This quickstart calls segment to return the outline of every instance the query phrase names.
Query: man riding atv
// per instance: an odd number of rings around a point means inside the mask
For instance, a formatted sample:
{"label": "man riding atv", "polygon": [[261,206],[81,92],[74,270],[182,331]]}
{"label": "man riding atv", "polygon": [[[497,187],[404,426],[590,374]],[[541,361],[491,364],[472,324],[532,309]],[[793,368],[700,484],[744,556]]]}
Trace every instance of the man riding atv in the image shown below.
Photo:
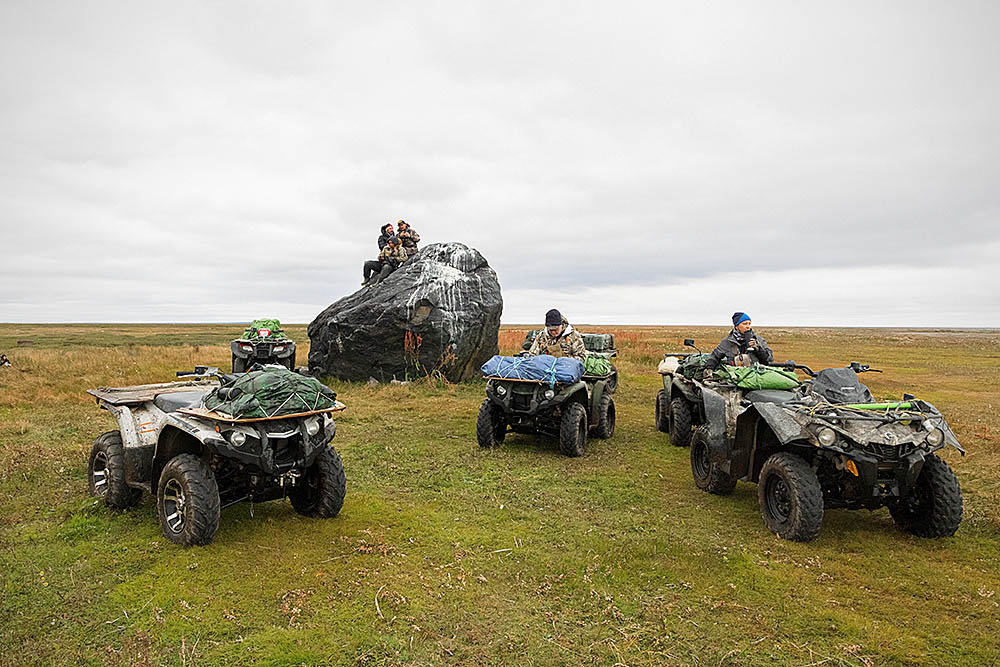
{"label": "man riding atv", "polygon": [[750,316],[743,312],[737,312],[732,315],[733,329],[727,337],[723,339],[706,360],[704,370],[704,377],[709,378],[720,364],[738,366],[749,366],[754,363],[767,364],[772,363],[773,355],[765,340],[752,330],[752,322]]}
{"label": "man riding atv", "polygon": [[569,456],[582,456],[590,433],[600,439],[609,439],[615,430],[615,408],[613,396],[617,388],[617,371],[609,359],[617,353],[599,344],[614,340],[611,335],[594,335],[590,338],[601,351],[589,353],[583,336],[574,330],[555,308],[546,313],[546,328],[538,332],[529,348],[515,357],[496,356],[481,367],[486,380],[486,398],[481,406],[477,420],[477,439],[481,447],[495,447],[503,443],[507,431],[558,437],[561,451]]}
{"label": "man riding atv", "polygon": [[587,353],[583,338],[568,322],[557,309],[551,309],[545,315],[545,329],[539,333],[528,351],[526,356],[534,356],[545,354],[557,357],[571,357],[585,363]]}

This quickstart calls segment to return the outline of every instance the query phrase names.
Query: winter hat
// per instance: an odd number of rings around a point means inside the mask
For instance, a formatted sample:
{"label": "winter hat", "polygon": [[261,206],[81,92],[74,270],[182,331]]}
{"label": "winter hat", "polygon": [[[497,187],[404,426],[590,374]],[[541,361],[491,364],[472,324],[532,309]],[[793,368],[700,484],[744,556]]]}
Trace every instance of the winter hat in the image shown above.
{"label": "winter hat", "polygon": [[388,228],[392,227],[392,223],[388,223],[384,225],[383,225],[380,230],[383,235],[385,235]]}
{"label": "winter hat", "polygon": [[387,239],[387,243],[391,244],[395,244],[399,243],[399,239],[398,236],[394,235],[392,236],[391,236]]}
{"label": "winter hat", "polygon": [[562,324],[562,316],[560,312],[556,309],[551,309],[546,313],[545,320],[545,327],[553,327],[558,326]]}
{"label": "winter hat", "polygon": [[742,322],[751,320],[750,316],[745,313],[741,312],[735,312],[732,317],[733,325],[734,327],[738,325]]}

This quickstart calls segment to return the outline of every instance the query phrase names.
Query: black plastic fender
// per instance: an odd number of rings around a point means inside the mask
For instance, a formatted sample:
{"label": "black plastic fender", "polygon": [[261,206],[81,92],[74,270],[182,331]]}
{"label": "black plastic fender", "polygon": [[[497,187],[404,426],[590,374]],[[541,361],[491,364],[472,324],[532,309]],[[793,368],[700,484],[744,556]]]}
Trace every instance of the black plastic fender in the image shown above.
{"label": "black plastic fender", "polygon": [[740,440],[744,428],[752,428],[754,418],[757,414],[765,421],[781,444],[786,445],[794,441],[815,441],[814,436],[809,432],[784,409],[773,403],[756,403],[739,416],[737,423],[737,439]]}
{"label": "black plastic fender", "polygon": [[708,442],[709,456],[712,462],[720,464],[729,461],[730,445],[726,438],[726,401],[722,395],[707,387],[703,387],[701,393],[702,405],[704,412],[705,422],[704,426],[708,431]]}
{"label": "black plastic fender", "polygon": [[602,397],[606,390],[607,384],[606,380],[600,380],[595,383],[591,391],[590,401],[588,411],[588,420],[590,428],[596,426],[599,420],[598,408]]}

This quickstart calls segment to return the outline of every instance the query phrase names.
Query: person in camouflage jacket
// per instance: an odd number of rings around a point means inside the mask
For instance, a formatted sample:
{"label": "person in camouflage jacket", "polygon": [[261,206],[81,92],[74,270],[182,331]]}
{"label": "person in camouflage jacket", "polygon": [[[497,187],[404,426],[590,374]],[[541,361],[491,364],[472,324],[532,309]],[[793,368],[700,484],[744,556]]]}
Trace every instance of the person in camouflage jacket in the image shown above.
{"label": "person in camouflage jacket", "polygon": [[378,260],[382,267],[380,271],[372,280],[370,284],[376,284],[382,281],[405,261],[409,258],[398,237],[393,235],[388,241],[387,244],[378,255]]}
{"label": "person in camouflage jacket", "polygon": [[418,250],[417,246],[420,240],[420,236],[409,224],[402,220],[397,221],[397,235],[402,243],[403,248],[406,252],[408,256],[413,256]]}
{"label": "person in camouflage jacket", "polygon": [[585,364],[586,356],[586,350],[582,336],[576,331],[572,327],[557,309],[551,309],[545,316],[545,329],[539,332],[526,356],[534,356],[544,354],[560,357],[572,357]]}

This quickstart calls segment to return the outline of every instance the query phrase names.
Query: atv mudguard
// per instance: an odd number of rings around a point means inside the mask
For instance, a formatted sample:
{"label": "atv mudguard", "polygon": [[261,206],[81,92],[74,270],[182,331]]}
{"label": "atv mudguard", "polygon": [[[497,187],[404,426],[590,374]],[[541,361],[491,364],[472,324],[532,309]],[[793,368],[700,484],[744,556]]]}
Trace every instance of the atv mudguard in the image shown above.
{"label": "atv mudguard", "polygon": [[[197,451],[192,451],[192,447],[189,443],[192,438],[212,452],[216,452],[221,448],[229,448],[228,444],[220,434],[195,419],[180,413],[168,413],[163,428],[160,433],[152,456],[150,481],[153,494],[163,467],[175,456],[181,453],[202,453]],[[177,437],[179,432],[191,438]]]}
{"label": "atv mudguard", "polygon": [[[753,404],[737,416],[735,440],[731,454],[732,464],[730,472],[733,476],[755,483],[765,458],[773,452],[774,441],[761,437],[760,429],[765,428],[771,432],[779,445],[784,446],[795,441],[815,443],[815,437],[781,408],[777,404],[764,402]],[[762,446],[766,451],[760,453]]]}
{"label": "atv mudguard", "polygon": [[607,390],[607,380],[599,380],[592,385],[590,396],[590,401],[588,406],[589,426],[593,427],[597,425],[600,417],[598,408],[603,395]]}
{"label": "atv mudguard", "polygon": [[708,387],[701,387],[701,406],[704,413],[704,427],[707,431],[709,456],[712,462],[720,465],[729,473],[728,467],[731,451],[731,444],[727,440],[726,426],[727,422],[726,405],[726,400],[721,394]]}

